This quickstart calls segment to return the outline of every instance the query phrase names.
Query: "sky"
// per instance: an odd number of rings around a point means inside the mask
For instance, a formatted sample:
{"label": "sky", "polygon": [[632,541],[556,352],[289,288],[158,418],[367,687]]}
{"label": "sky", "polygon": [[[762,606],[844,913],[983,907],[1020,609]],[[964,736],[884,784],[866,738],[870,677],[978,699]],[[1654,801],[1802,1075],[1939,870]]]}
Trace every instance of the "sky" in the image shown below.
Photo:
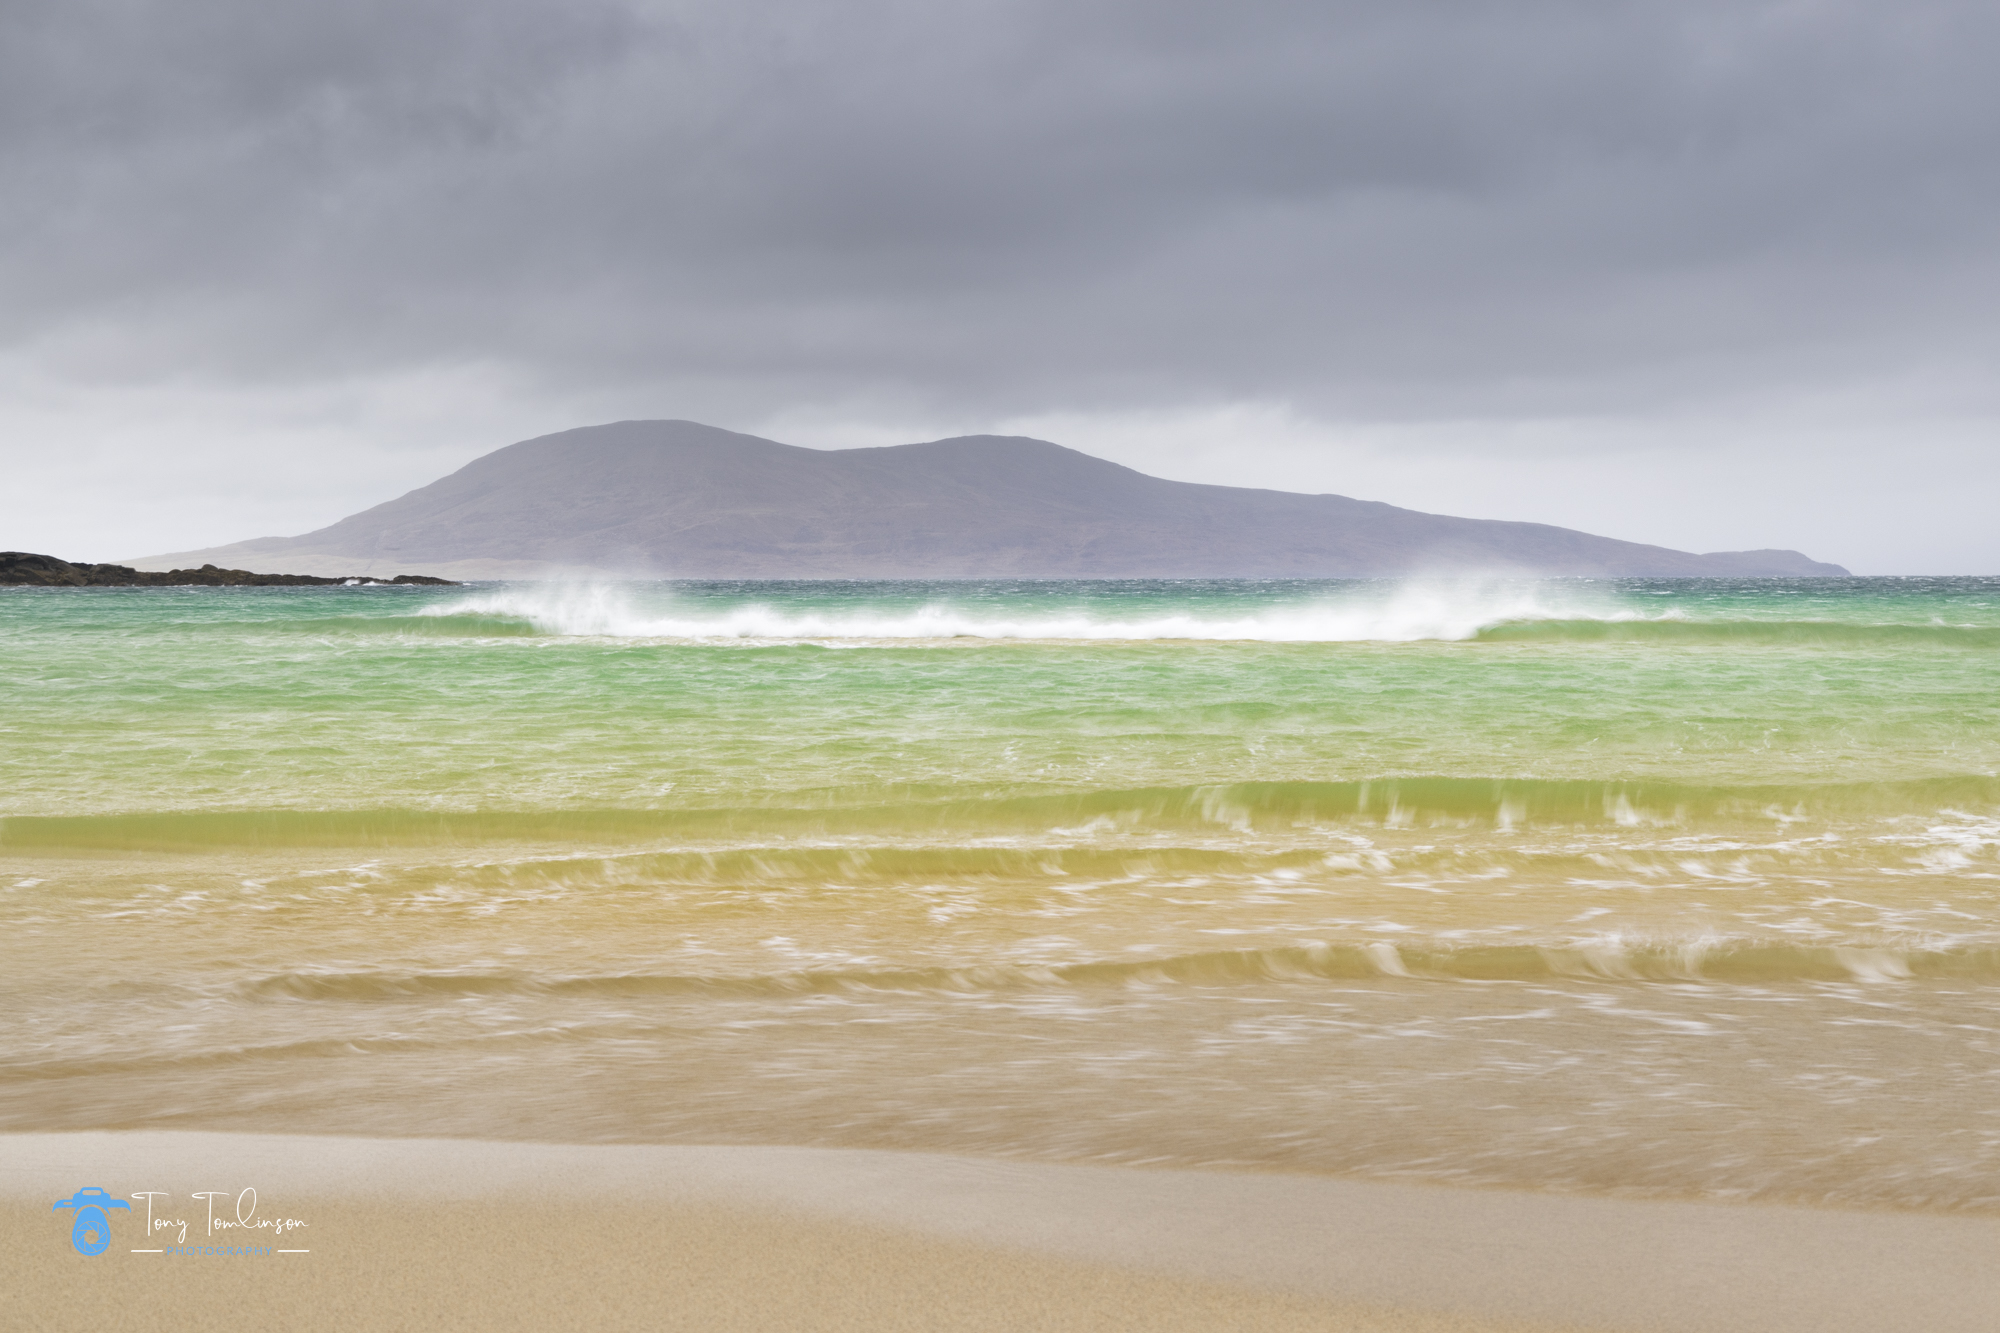
{"label": "sky", "polygon": [[1697,551],[1788,546],[1867,574],[2000,573],[2000,6],[1979,3],[1546,0],[850,0],[849,4],[615,0],[0,0],[0,546],[100,561],[306,531],[402,493],[517,439],[620,418],[686,418],[817,448],[893,444],[971,433],[1035,434],[1171,479],[1352,495],[1439,513],[1538,521]]}

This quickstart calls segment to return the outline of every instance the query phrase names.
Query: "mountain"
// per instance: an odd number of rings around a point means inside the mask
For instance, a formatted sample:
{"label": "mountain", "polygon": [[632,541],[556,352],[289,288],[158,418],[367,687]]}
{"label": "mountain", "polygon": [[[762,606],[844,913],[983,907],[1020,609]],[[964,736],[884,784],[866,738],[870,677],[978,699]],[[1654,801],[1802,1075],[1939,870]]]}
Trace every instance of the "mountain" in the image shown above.
{"label": "mountain", "polygon": [[1845,575],[1846,570],[1781,549],[1693,554],[1544,525],[1445,517],[1345,497],[1185,483],[1161,479],[1045,441],[1020,437],[970,436],[902,446],[831,451],[806,449],[684,421],[628,421],[555,433],[502,448],[427,486],[303,536],[267,538],[132,561],[139,568],[233,562],[286,572],[424,572],[460,578],[619,574],[704,578],[1219,577],[1325,577],[1471,573],[1619,576]]}

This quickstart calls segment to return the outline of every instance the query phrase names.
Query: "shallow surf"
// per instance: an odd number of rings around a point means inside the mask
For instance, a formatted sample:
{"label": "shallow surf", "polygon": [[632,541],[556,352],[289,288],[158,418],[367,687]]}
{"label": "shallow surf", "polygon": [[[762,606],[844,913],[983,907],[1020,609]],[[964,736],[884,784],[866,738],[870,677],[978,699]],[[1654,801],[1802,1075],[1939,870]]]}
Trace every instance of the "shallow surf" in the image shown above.
{"label": "shallow surf", "polygon": [[1592,1191],[2000,1212],[2000,581],[1856,580],[1523,583],[733,584],[407,589],[27,590],[0,595],[7,743],[0,747],[0,996],[17,1020],[0,1040],[0,1128],[194,1127],[513,1138],[898,1146],[1076,1160],[1237,1165]]}

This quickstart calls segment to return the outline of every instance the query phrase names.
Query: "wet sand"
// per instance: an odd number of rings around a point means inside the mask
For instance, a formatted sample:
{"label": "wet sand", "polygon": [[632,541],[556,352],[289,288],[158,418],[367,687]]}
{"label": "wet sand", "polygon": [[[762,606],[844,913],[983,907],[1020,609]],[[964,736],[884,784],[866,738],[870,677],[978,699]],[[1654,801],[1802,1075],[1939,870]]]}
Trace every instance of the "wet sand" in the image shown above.
{"label": "wet sand", "polygon": [[[1987,1330],[2000,1318],[2000,1219],[1564,1197],[1285,1175],[1079,1166],[932,1154],[775,1147],[594,1146],[137,1131],[0,1136],[0,1217],[4,1217],[10,1324],[34,1329],[191,1328],[256,1321],[265,1328],[1053,1329],[1502,1330]],[[50,1205],[89,1184],[121,1197],[157,1190],[156,1215],[189,1222],[185,1241],[170,1227],[144,1242],[142,1213],[112,1213],[112,1249],[86,1258],[67,1243],[72,1213]],[[253,1223],[291,1217],[308,1223],[278,1239],[252,1227],[205,1234],[205,1190],[228,1221],[247,1186],[257,1190]],[[172,1253],[231,1245],[306,1253]]]}

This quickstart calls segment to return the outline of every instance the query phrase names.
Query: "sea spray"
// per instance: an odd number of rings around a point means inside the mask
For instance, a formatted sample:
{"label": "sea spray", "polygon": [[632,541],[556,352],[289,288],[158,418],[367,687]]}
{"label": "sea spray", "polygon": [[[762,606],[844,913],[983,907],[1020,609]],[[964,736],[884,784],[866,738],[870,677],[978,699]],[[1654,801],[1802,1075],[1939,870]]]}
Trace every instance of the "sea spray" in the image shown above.
{"label": "sea spray", "polygon": [[[1284,642],[1404,642],[1469,639],[1492,626],[1584,617],[1637,618],[1589,589],[1523,582],[1463,581],[1459,582],[1361,584],[1333,592],[1307,585],[1263,585],[1265,603],[1246,614],[1227,599],[1201,595],[1215,585],[1196,585],[1174,596],[1173,585],[1146,585],[1124,600],[1083,594],[1080,585],[1019,585],[1011,595],[965,596],[931,584],[917,601],[908,585],[860,586],[838,606],[797,606],[757,600],[716,605],[713,598],[694,598],[672,585],[581,582],[509,587],[429,604],[412,613],[422,617],[519,622],[551,635],[671,640],[876,641],[954,639],[1073,641],[1194,640]],[[1194,603],[1191,609],[1171,609],[1175,602]]]}

